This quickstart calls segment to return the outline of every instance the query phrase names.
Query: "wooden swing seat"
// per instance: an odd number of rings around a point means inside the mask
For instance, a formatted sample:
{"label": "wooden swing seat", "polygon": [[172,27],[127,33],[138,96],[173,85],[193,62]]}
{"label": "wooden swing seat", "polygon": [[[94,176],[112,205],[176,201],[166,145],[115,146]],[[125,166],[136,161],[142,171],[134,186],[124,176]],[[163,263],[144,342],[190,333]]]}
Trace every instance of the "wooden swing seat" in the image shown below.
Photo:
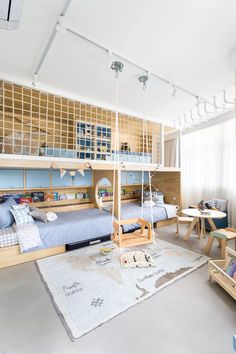
{"label": "wooden swing seat", "polygon": [[[131,247],[154,242],[153,241],[153,233],[151,225],[151,223],[142,218],[131,218],[133,219],[121,220],[119,222],[115,220],[113,223],[114,228],[113,241],[120,247]],[[122,230],[122,225],[126,225],[128,224],[139,224],[141,225],[141,229],[133,232],[127,233],[124,234]]]}

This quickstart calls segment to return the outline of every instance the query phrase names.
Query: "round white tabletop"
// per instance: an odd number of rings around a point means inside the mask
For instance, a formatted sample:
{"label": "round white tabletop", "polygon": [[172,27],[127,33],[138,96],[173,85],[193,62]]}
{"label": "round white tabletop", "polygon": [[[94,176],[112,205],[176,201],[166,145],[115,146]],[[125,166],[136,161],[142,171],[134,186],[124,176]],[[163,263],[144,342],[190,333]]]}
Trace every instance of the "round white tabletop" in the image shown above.
{"label": "round white tabletop", "polygon": [[193,217],[199,218],[212,219],[213,218],[218,219],[222,218],[226,216],[226,213],[215,210],[206,209],[207,212],[210,212],[206,214],[202,214],[198,209],[194,208],[189,208],[187,209],[183,209],[182,212],[184,214]]}

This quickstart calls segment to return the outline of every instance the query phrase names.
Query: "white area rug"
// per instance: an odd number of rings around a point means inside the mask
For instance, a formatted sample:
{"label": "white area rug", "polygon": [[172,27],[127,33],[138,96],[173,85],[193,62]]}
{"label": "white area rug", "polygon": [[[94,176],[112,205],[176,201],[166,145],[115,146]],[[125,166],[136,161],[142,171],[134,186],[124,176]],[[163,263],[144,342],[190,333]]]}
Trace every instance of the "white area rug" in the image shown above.
{"label": "white area rug", "polygon": [[[126,310],[130,307],[146,299],[176,280],[195,270],[207,262],[207,257],[163,241],[157,240],[157,244],[151,244],[130,249],[121,249],[115,246],[111,241],[77,250],[37,261],[39,271],[45,284],[56,309],[72,340],[74,340],[87,333]],[[152,268],[121,268],[119,260],[120,255],[135,249],[138,250],[146,249],[154,259],[156,263],[156,267]],[[108,255],[104,256],[99,253],[99,249],[104,246],[110,246],[114,247],[113,251]]]}

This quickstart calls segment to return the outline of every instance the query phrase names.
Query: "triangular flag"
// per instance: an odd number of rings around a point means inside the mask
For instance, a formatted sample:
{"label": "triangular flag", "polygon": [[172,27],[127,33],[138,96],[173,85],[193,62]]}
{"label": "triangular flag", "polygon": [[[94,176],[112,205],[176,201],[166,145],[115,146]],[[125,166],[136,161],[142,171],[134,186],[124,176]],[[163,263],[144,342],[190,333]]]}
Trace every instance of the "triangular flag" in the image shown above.
{"label": "triangular flag", "polygon": [[63,178],[67,171],[63,169],[60,169],[60,177]]}
{"label": "triangular flag", "polygon": [[78,169],[78,171],[82,176],[86,175],[84,174],[84,170],[85,169],[82,168]]}

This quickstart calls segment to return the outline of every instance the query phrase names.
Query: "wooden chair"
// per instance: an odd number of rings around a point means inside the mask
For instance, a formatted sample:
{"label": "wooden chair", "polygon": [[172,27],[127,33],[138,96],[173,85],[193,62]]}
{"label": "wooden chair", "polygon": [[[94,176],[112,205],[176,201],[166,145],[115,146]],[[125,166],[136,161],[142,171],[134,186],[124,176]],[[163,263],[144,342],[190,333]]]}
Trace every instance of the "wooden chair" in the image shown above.
{"label": "wooden chair", "polygon": [[213,243],[215,238],[217,239],[220,245],[221,249],[221,257],[224,258],[225,258],[226,249],[227,245],[227,242],[233,239],[235,240],[235,251],[236,249],[236,229],[232,228],[226,228],[224,229],[219,229],[211,232],[209,237],[208,240],[207,244],[205,248],[205,253],[208,254],[209,254]]}
{"label": "wooden chair", "polygon": [[198,236],[199,239],[200,235],[200,231],[199,218],[190,217],[186,216],[178,216],[177,214],[177,228],[176,232],[177,238],[179,235],[179,225],[182,224],[188,224],[189,226],[188,230],[185,236],[184,235],[184,240],[188,240],[193,231],[193,230],[196,225],[196,229]]}

